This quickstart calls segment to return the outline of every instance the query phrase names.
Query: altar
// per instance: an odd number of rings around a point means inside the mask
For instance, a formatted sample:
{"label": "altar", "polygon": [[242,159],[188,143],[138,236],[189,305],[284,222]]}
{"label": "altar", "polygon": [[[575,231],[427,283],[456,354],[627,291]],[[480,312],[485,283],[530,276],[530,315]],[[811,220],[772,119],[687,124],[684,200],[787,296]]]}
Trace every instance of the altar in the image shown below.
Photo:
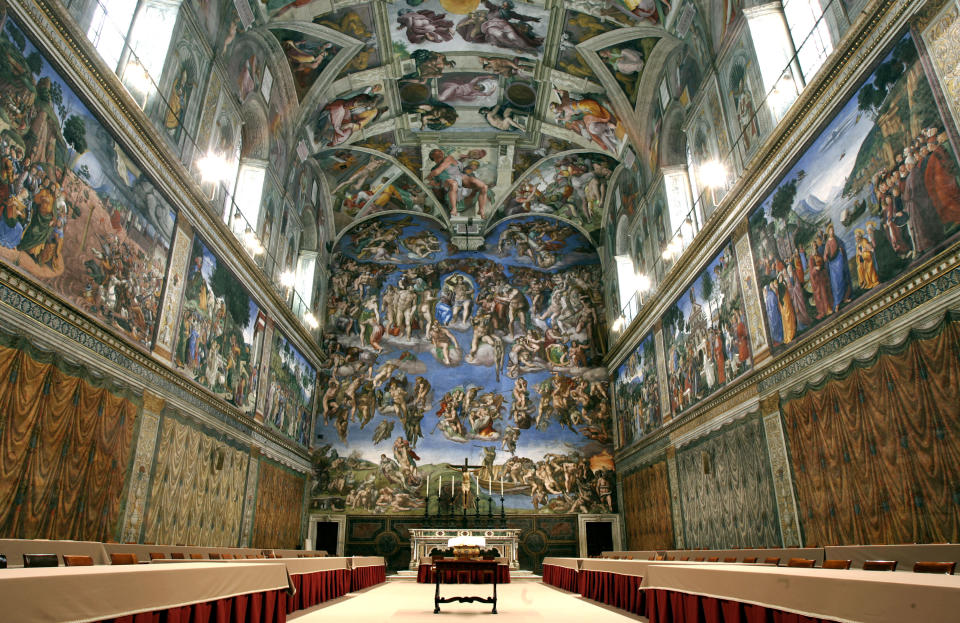
{"label": "altar", "polygon": [[505,558],[509,563],[509,569],[514,570],[519,569],[518,556],[518,540],[521,529],[496,528],[459,529],[455,528],[441,528],[419,529],[414,528],[409,530],[411,542],[410,570],[415,570],[419,568],[421,557],[430,557],[430,552],[435,549],[447,549],[449,539],[460,536],[483,537],[486,542],[485,549],[496,548],[499,552],[499,557]]}

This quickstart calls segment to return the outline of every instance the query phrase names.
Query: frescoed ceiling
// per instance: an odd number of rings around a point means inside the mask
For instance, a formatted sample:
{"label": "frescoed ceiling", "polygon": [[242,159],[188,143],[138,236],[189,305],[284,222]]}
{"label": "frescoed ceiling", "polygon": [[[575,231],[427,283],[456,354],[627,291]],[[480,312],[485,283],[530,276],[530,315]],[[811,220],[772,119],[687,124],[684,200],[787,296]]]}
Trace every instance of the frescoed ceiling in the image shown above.
{"label": "frescoed ceiling", "polygon": [[330,0],[268,0],[259,7],[288,62],[300,108],[291,132],[325,173],[327,194],[337,232],[378,212],[421,212],[442,220],[454,231],[487,232],[500,218],[525,212],[557,215],[576,225],[599,246],[599,231],[607,201],[606,184],[628,153],[645,154],[652,139],[644,113],[642,92],[656,93],[659,80],[668,70],[677,75],[678,53],[664,54],[685,46],[663,26],[677,20],[672,14],[683,1],[645,0],[371,0],[350,5]]}

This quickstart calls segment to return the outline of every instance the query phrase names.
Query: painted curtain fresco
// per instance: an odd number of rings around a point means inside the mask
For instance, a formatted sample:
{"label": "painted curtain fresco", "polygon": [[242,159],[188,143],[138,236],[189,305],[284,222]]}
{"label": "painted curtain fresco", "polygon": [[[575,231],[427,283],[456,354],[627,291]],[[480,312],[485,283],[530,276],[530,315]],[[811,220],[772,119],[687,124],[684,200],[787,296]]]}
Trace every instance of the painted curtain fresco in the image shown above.
{"label": "painted curtain fresco", "polygon": [[12,538],[37,538],[103,541],[117,537],[139,407],[127,397],[103,385],[83,369],[59,361],[50,355],[4,337],[0,349],[0,413],[4,414],[0,435],[0,534]]}
{"label": "painted curtain fresco", "polygon": [[729,242],[677,301],[667,309],[662,317],[670,402],[673,413],[677,414],[744,373],[752,366],[752,353],[733,247]]}
{"label": "painted curtain fresco", "polygon": [[841,373],[786,399],[781,405],[794,477],[798,510],[806,544],[880,544],[956,542],[960,537],[960,515],[957,511],[957,484],[960,478],[960,319],[953,313],[938,326],[926,332],[914,332],[904,345],[886,349],[867,362],[855,363]]}
{"label": "painted curtain fresco", "polygon": [[0,38],[0,207],[0,259],[147,349],[152,343],[175,218],[173,210],[137,166],[13,22],[10,18]]}
{"label": "painted curtain fresco", "polygon": [[[333,366],[327,370],[316,429],[327,445],[317,454],[320,465],[328,468],[329,478],[314,491],[317,504],[336,510],[422,513],[428,482],[432,512],[436,511],[438,486],[443,478],[442,506],[475,509],[478,483],[482,490],[481,511],[486,513],[489,492],[504,492],[506,509],[550,513],[593,512],[613,509],[611,423],[606,372],[601,365],[604,337],[600,263],[594,249],[579,231],[553,218],[527,216],[502,222],[489,233],[482,251],[459,252],[435,222],[407,215],[392,215],[360,224],[341,239],[331,281],[328,314]],[[446,463],[462,464],[465,457],[480,468],[468,490]]]}
{"label": "painted curtain fresco", "polygon": [[677,466],[683,521],[684,546],[690,548],[705,547],[714,548],[781,547],[780,529],[772,477],[762,419],[757,415],[752,415],[677,450]]}
{"label": "painted curtain fresco", "polygon": [[144,525],[142,542],[157,543],[181,543],[231,547],[240,544],[243,507],[250,450],[240,448],[195,424],[170,413],[165,413],[157,443],[151,477],[152,481]]}
{"label": "painted curtain fresco", "polygon": [[901,40],[836,115],[769,196],[750,216],[750,234],[771,345],[776,351],[803,334],[933,254],[960,231],[960,187],[957,183],[957,159],[910,35]]}
{"label": "painted curtain fresco", "polygon": [[259,346],[264,326],[264,318],[257,305],[230,270],[218,260],[199,238],[195,237],[189,262],[180,313],[180,322],[174,354],[174,364],[190,378],[247,413],[254,409],[256,398],[259,352],[255,346]]}
{"label": "painted curtain fresco", "polygon": [[272,461],[260,459],[258,472],[257,496],[254,514],[254,524],[250,546],[256,548],[270,548],[293,549],[298,548],[301,543],[301,520],[304,502],[305,477]]}
{"label": "painted curtain fresco", "polygon": [[302,445],[307,445],[314,406],[316,381],[317,377],[316,370],[296,348],[280,332],[276,332],[270,362],[270,380],[267,392],[266,420],[269,425]]}
{"label": "painted curtain fresco", "polygon": [[618,369],[614,382],[614,397],[620,428],[619,447],[627,446],[660,427],[662,423],[660,386],[659,382],[653,333],[648,333],[635,350]]}
{"label": "painted curtain fresco", "polygon": [[623,480],[624,499],[623,504],[628,550],[668,549],[674,547],[674,530],[667,465],[666,461],[660,461],[627,475]]}

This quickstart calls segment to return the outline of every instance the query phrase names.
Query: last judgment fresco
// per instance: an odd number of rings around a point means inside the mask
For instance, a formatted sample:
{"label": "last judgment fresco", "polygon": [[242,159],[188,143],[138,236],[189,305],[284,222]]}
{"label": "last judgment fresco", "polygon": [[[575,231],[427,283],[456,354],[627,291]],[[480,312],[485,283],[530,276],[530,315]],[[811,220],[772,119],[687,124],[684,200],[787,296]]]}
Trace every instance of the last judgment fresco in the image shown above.
{"label": "last judgment fresco", "polygon": [[[313,496],[320,507],[351,512],[422,512],[427,494],[434,513],[439,493],[441,505],[487,512],[491,497],[514,512],[572,513],[613,512],[613,460],[607,374],[601,364],[605,335],[600,262],[593,247],[581,232],[560,219],[529,215],[505,220],[492,229],[480,251],[464,252],[452,245],[437,222],[412,215],[391,215],[364,222],[344,234],[335,250],[327,315],[331,366],[321,372],[320,403],[315,429],[319,480]],[[462,464],[465,458],[479,467],[472,475],[469,491],[448,464]]]}

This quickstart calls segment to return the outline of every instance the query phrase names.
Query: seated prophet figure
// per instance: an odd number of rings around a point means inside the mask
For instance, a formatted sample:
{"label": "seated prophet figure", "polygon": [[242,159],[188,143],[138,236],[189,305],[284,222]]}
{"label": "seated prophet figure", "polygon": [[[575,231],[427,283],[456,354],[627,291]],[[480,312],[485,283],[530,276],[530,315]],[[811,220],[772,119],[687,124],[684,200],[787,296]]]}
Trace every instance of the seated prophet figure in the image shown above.
{"label": "seated prophet figure", "polygon": [[483,0],[483,4],[487,10],[474,11],[457,24],[457,31],[465,40],[475,43],[485,43],[504,48],[525,51],[536,51],[542,46],[544,39],[535,34],[529,22],[539,22],[541,18],[521,14],[514,11],[515,3],[511,0],[503,0],[499,5]]}
{"label": "seated prophet figure", "polygon": [[427,41],[437,43],[453,40],[453,21],[445,19],[447,14],[442,13],[438,14],[430,10],[423,9],[416,11],[409,9],[400,9],[397,19],[398,23],[397,30],[406,30],[406,37],[411,43],[418,44]]}

